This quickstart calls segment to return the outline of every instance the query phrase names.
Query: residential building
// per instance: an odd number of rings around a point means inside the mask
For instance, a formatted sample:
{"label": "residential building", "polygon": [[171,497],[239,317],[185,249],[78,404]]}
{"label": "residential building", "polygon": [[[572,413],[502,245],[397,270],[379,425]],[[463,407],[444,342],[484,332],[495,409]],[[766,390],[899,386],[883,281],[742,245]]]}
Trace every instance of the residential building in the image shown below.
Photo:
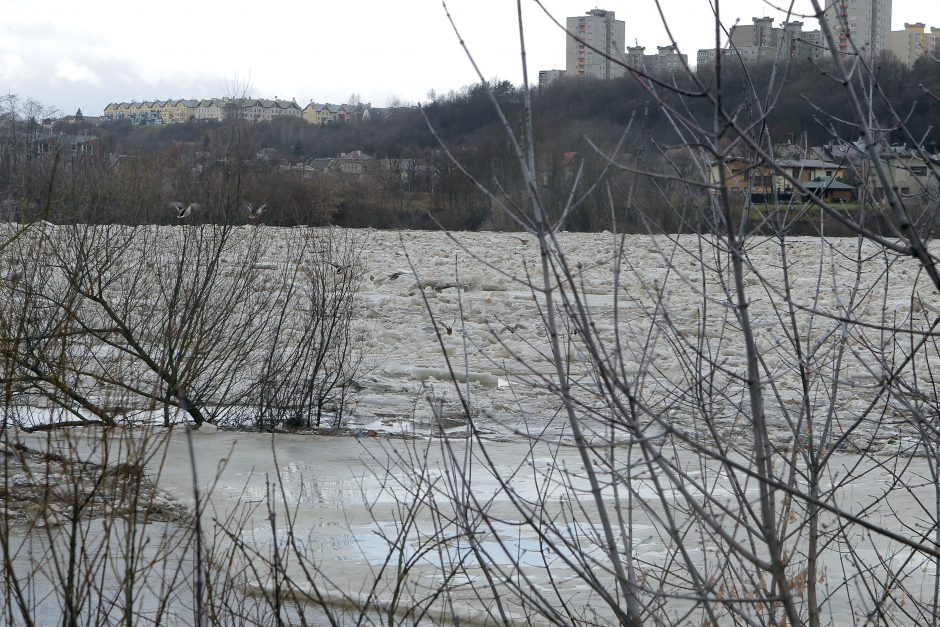
{"label": "residential building", "polygon": [[638,68],[644,68],[646,56],[644,46],[634,45],[636,46],[627,46],[625,53],[625,61],[628,66]]}
{"label": "residential building", "polygon": [[295,101],[256,99],[215,98],[202,100],[177,100],[111,103],[104,110],[103,119],[109,121],[126,119],[135,124],[146,125],[162,125],[180,123],[190,120],[220,120],[240,118],[254,122],[271,120],[287,116],[292,117],[301,117],[301,110]]}
{"label": "residential building", "polygon": [[780,43],[783,38],[784,32],[782,28],[774,28],[773,24],[774,18],[768,17],[752,18],[753,24],[752,45],[759,48],[778,48]]}
{"label": "residential building", "polygon": [[615,12],[598,9],[587,11],[586,16],[568,17],[566,23],[567,30],[569,34],[566,41],[566,75],[580,78],[587,77],[607,79],[623,76],[625,71],[621,64],[624,60],[625,22],[615,19]]}
{"label": "residential building", "polygon": [[[940,195],[940,155],[926,155],[902,145],[885,146],[879,147],[879,155],[890,181],[890,187],[895,188],[903,199],[919,203],[937,200]],[[867,176],[869,183],[866,188],[872,190],[877,200],[884,200],[885,192],[876,172],[869,164],[869,156],[862,141],[848,143],[832,144],[812,148],[812,153],[824,159],[840,163],[846,178],[861,180]]]}
{"label": "residential building", "polygon": [[753,64],[765,61],[772,61],[780,59],[778,55],[778,49],[774,47],[758,46],[745,46],[731,50],[732,56],[739,57],[745,64]]}
{"label": "residential building", "polygon": [[696,68],[704,68],[714,66],[719,51],[713,48],[711,49],[699,49],[697,53],[697,57]]}
{"label": "residential building", "polygon": [[825,17],[833,30],[839,52],[847,54],[863,53],[867,59],[891,48],[891,32],[892,0],[832,0],[826,4]]}
{"label": "residential building", "polygon": [[832,143],[810,148],[810,153],[821,161],[839,163],[857,175],[861,171],[864,162],[867,158],[865,147],[862,141],[854,142]]}
{"label": "residential building", "polygon": [[164,124],[172,124],[183,123],[189,121],[193,115],[193,110],[198,102],[195,100],[174,100],[165,102],[161,112],[161,122]]}
{"label": "residential building", "polygon": [[722,53],[723,63],[743,63],[748,65],[767,60],[774,60],[777,56],[777,49],[773,48],[761,48],[753,46],[744,46],[740,47],[726,48],[719,51],[712,49],[702,49],[697,52],[697,68],[705,68],[714,65],[717,59],[718,52]]}
{"label": "residential building", "polygon": [[782,37],[777,46],[783,48],[785,58],[804,60],[821,58],[826,55],[828,47],[824,45],[824,38],[822,32],[818,29],[811,31],[803,31],[803,22],[798,21],[782,22]]}
{"label": "residential building", "polygon": [[754,17],[751,24],[735,24],[731,29],[729,39],[728,48],[732,50],[734,55],[747,63],[754,63],[761,60],[774,59],[777,55],[777,48],[784,35],[783,29],[773,27],[774,18],[764,17]]}
{"label": "residential building", "polygon": [[926,24],[919,22],[914,24],[905,23],[903,30],[891,32],[890,47],[892,53],[910,69],[918,59],[934,55],[936,48],[936,41],[940,33],[940,29],[932,28],[928,32]]}
{"label": "residential building", "polygon": [[[773,27],[774,19],[769,17],[754,17],[751,24],[737,24],[731,28],[728,46],[721,51],[723,55],[746,64],[778,60],[818,58],[826,52],[821,43],[823,39],[820,31],[804,31],[802,21],[783,22],[780,27]],[[701,49],[697,55],[697,66],[707,67],[715,63],[718,52],[714,49]]]}
{"label": "residential building", "polygon": [[335,122],[335,115],[338,110],[338,106],[325,103],[317,103],[311,102],[302,110],[302,117],[307,122],[316,125],[323,125]]}
{"label": "residential building", "polygon": [[327,172],[332,166],[333,162],[333,158],[311,158],[305,164],[305,166],[314,172],[321,173]]}
{"label": "residential building", "polygon": [[[754,202],[764,202],[772,198],[775,188],[775,180],[773,170],[766,166],[758,166],[752,160],[739,157],[729,157],[724,160],[724,168],[725,182],[729,189],[745,194]],[[718,185],[721,181],[720,162],[711,163],[711,184]]]}
{"label": "residential building", "polygon": [[75,125],[85,125],[92,126],[96,124],[98,120],[98,117],[92,116],[85,116],[79,107],[74,115],[68,115],[54,121],[58,124]]}
{"label": "residential building", "polygon": [[688,67],[688,60],[687,55],[679,53],[676,47],[671,44],[666,46],[657,46],[657,53],[652,60],[653,72],[676,72]]}
{"label": "residential building", "polygon": [[829,53],[828,48],[823,34],[819,29],[812,31],[804,31],[800,34],[803,45],[803,52],[801,56],[813,59],[824,57]]}
{"label": "residential building", "polygon": [[316,103],[311,101],[302,111],[302,118],[310,124],[321,125],[367,120],[371,119],[371,104],[358,104],[352,105],[348,104],[336,105],[328,103]]}
{"label": "residential building", "polygon": [[538,84],[540,88],[543,88],[565,76],[565,70],[551,69],[553,70],[543,70],[539,72],[539,77]]}
{"label": "residential building", "polygon": [[[830,185],[831,189],[843,191],[841,180],[846,177],[847,171],[843,164],[813,159],[780,159],[775,162],[775,167],[739,157],[731,157],[725,160],[725,176],[729,188],[748,195],[753,202],[766,202],[776,199],[790,199],[796,192],[795,186],[776,169],[782,168],[787,175],[803,184],[821,180],[826,178],[840,181],[839,185]],[[714,161],[711,166],[711,183],[716,184],[720,181],[719,163]]]}
{"label": "residential building", "polygon": [[33,141],[33,154],[41,155],[58,153],[63,158],[68,156],[79,157],[94,156],[98,151],[98,136],[83,134],[53,133],[48,133],[36,137]]}
{"label": "residential building", "polygon": [[[777,161],[776,165],[781,168],[792,178],[804,185],[814,181],[819,181],[825,179],[843,181],[848,175],[847,164],[808,158],[802,159],[782,159]],[[775,186],[778,191],[785,196],[793,195],[794,191],[794,185],[780,173],[774,175]],[[833,189],[838,186],[829,186]]]}
{"label": "residential building", "polygon": [[827,203],[839,203],[852,202],[855,198],[855,188],[845,182],[837,180],[829,176],[820,176],[802,184],[809,193],[802,195],[807,199],[811,193],[820,198]]}
{"label": "residential building", "polygon": [[[755,28],[754,24],[743,24],[737,23],[732,26],[729,34],[728,47],[737,48],[749,47],[754,45],[755,35]],[[751,18],[755,20],[758,18]]]}
{"label": "residential building", "polygon": [[264,99],[238,99],[233,102],[229,98],[229,108],[234,106],[236,115],[253,122],[268,121],[284,118],[302,118],[302,111],[296,101],[280,100],[276,98],[272,100]]}
{"label": "residential building", "polygon": [[104,109],[103,119],[108,121],[126,119],[135,124],[147,125],[166,124],[164,120],[170,117],[163,114],[168,105],[173,106],[173,101],[147,101],[141,102],[131,101],[133,102],[111,103]]}
{"label": "residential building", "polygon": [[657,47],[657,54],[645,55],[645,47],[639,45],[628,47],[624,55],[627,65],[649,72],[657,73],[664,72],[676,72],[687,66],[688,60],[686,55],[679,54],[675,46],[670,45]]}
{"label": "residential building", "polygon": [[[934,202],[940,197],[940,155],[926,156],[902,146],[893,146],[881,151],[881,159],[885,166],[886,173],[891,182],[890,187],[896,189],[902,200],[925,203],[929,201]],[[870,183],[869,188],[873,190],[877,200],[884,200],[886,193],[873,168],[868,173]]]}
{"label": "residential building", "polygon": [[364,153],[360,150],[356,150],[348,153],[341,153],[333,162],[333,167],[343,174],[352,175],[362,175],[375,164],[375,158]]}

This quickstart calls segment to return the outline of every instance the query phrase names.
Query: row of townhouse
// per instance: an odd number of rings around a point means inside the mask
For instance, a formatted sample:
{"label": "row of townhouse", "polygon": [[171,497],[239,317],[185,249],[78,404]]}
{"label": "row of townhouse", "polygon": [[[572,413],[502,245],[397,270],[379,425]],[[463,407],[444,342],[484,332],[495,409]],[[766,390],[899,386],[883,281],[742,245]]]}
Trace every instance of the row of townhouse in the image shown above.
{"label": "row of townhouse", "polygon": [[101,119],[106,121],[129,120],[135,124],[150,125],[179,123],[195,118],[195,110],[202,101],[194,100],[168,100],[164,101],[156,101],[109,103],[105,108]]}
{"label": "row of townhouse", "polygon": [[370,105],[365,104],[347,105],[324,104],[312,102],[302,109],[294,100],[213,98],[200,100],[190,99],[155,101],[111,103],[104,109],[102,119],[106,121],[127,120],[139,125],[161,125],[181,123],[191,120],[210,120],[245,119],[253,122],[268,121],[285,117],[295,117],[317,125],[366,120],[370,118]]}
{"label": "row of townhouse", "polygon": [[316,103],[311,101],[303,110],[302,115],[303,119],[311,124],[322,125],[340,123],[346,123],[354,121],[370,121],[373,111],[370,104],[346,104],[336,105],[328,103]]}
{"label": "row of townhouse", "polygon": [[301,117],[302,111],[295,101],[256,99],[214,98],[199,100],[190,99],[176,100],[111,103],[105,108],[103,118],[108,121],[126,119],[136,124],[149,125],[160,125],[180,123],[192,120],[222,120],[240,118],[252,121],[267,121],[285,116]]}
{"label": "row of townhouse", "polygon": [[274,119],[284,116],[301,117],[301,110],[295,101],[251,99],[214,98],[199,100],[194,99],[155,101],[111,103],[104,109],[103,119],[109,121],[126,119],[136,124],[147,125],[162,125],[180,123],[192,120],[222,120],[240,118],[252,121],[261,121]]}
{"label": "row of townhouse", "polygon": [[[857,182],[868,178],[868,188],[877,200],[884,200],[885,191],[873,168],[867,166],[868,156],[860,142],[812,147],[804,158],[776,160],[777,169],[739,157],[731,157],[725,161],[726,179],[730,188],[748,192],[753,202],[769,202],[776,198],[786,200],[794,196],[796,190],[791,180],[798,181],[805,189],[815,192],[824,200],[850,202],[858,198]],[[905,199],[920,202],[936,201],[940,192],[940,155],[925,155],[902,146],[885,146],[879,154],[892,187]],[[719,182],[719,163],[712,163],[712,184]]]}

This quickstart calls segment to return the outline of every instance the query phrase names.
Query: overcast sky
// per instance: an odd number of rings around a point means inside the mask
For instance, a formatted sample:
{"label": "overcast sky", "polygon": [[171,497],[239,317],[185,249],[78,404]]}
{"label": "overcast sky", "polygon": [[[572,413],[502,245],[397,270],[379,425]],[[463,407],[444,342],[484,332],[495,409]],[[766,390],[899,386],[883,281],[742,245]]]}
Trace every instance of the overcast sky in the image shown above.
{"label": "overcast sky", "polygon": [[[0,91],[35,98],[68,114],[80,107],[86,115],[97,115],[111,101],[212,97],[241,91],[247,84],[253,97],[295,98],[302,107],[310,101],[342,103],[354,94],[379,107],[395,100],[415,103],[427,99],[428,91],[446,92],[477,81],[438,0],[271,0],[267,2],[176,0],[123,4],[61,0],[3,0],[0,15]],[[522,82],[515,0],[447,0],[450,11],[486,77]],[[544,0],[543,5],[560,21],[596,7],[616,11],[617,18],[626,21],[627,43],[635,41],[653,51],[669,41],[653,0]],[[532,0],[523,0],[530,78],[535,83],[539,69],[564,68],[564,35]],[[713,46],[709,0],[663,0],[664,12],[677,42],[694,63],[696,49]],[[940,26],[940,0],[894,0],[893,29],[902,29],[904,21]],[[727,25],[765,15],[784,22],[786,15],[761,0],[722,0],[722,19]],[[810,11],[810,0],[795,0],[793,20]],[[803,17],[809,28],[817,26],[811,17]]]}

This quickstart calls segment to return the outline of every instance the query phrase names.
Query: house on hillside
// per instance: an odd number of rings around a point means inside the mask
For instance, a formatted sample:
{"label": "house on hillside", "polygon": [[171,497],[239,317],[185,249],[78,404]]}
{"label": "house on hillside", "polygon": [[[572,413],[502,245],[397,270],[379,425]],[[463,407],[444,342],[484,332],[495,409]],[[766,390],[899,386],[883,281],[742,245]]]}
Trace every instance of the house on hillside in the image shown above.
{"label": "house on hillside", "polygon": [[295,101],[271,99],[217,98],[198,100],[179,100],[109,103],[104,110],[103,120],[110,121],[125,119],[140,125],[162,125],[188,122],[192,119],[199,120],[223,120],[239,118],[251,121],[268,121],[285,117],[301,117],[301,110]]}
{"label": "house on hillside", "polygon": [[331,158],[311,158],[306,161],[305,165],[309,170],[320,173],[324,173],[331,169],[334,160]]}
{"label": "house on hillside", "polygon": [[855,188],[831,176],[819,176],[810,181],[803,183],[803,187],[807,190],[828,203],[841,202],[852,202],[855,198]]}
{"label": "house on hillside", "polygon": [[34,155],[54,154],[57,150],[61,157],[83,157],[92,156],[98,153],[98,146],[99,138],[93,135],[81,134],[52,133],[39,136],[34,141]]}
{"label": "house on hillside", "polygon": [[[752,160],[739,157],[729,157],[724,160],[726,182],[729,189],[749,195],[752,202],[766,202],[770,200],[776,190],[773,170],[764,164],[755,164]],[[711,185],[719,185],[721,178],[720,163],[716,161],[711,164],[710,179]]]}
{"label": "house on hillside", "polygon": [[840,164],[843,168],[850,171],[854,168],[859,168],[866,158],[866,153],[864,145],[861,141],[834,144],[832,143],[810,148],[811,157],[823,161]]}
{"label": "house on hillside", "polygon": [[333,161],[333,168],[343,174],[352,175],[361,175],[372,169],[375,163],[375,158],[364,153],[360,149],[349,153],[342,153]]}
{"label": "house on hillside", "polygon": [[[786,174],[805,186],[806,183],[824,178],[844,181],[848,173],[845,166],[839,163],[816,159],[781,159],[776,162],[778,167],[783,168]],[[774,175],[776,189],[788,196],[794,192],[794,185],[783,175],[778,173]]]}
{"label": "house on hillside", "polygon": [[317,125],[338,124],[363,121],[369,121],[372,117],[371,104],[348,104],[336,105],[328,103],[316,103],[311,101],[303,110],[302,115],[303,119],[309,123]]}
{"label": "house on hillside", "polygon": [[[726,175],[729,188],[748,194],[753,202],[770,202],[774,200],[787,200],[794,195],[796,188],[791,179],[803,185],[823,177],[841,181],[846,178],[848,172],[843,164],[815,159],[780,159],[775,161],[773,166],[740,157],[730,157],[725,160]],[[714,162],[711,168],[711,183],[716,186],[719,182],[719,172],[718,163]]]}
{"label": "house on hillside", "polygon": [[74,115],[68,115],[56,120],[56,124],[71,125],[82,126],[80,125],[93,126],[97,124],[99,118],[95,116],[84,116],[80,108],[79,108]]}
{"label": "house on hillside", "polygon": [[[912,200],[916,202],[935,201],[940,195],[940,155],[924,156],[901,147],[881,153],[881,158],[886,167],[887,174],[902,200]],[[884,200],[886,196],[885,191],[875,172],[872,170],[868,172],[869,186],[878,201]]]}

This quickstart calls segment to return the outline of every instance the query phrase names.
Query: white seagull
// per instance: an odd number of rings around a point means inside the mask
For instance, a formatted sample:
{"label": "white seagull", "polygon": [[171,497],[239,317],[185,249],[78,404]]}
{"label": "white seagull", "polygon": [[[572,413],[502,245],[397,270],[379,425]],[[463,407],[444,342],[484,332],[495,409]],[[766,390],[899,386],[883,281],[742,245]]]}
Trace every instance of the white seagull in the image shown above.
{"label": "white seagull", "polygon": [[262,204],[260,207],[256,208],[250,203],[246,203],[247,210],[249,219],[255,219],[261,215],[267,204]]}
{"label": "white seagull", "polygon": [[178,211],[177,215],[177,219],[183,219],[187,217],[191,214],[193,210],[198,209],[199,205],[196,203],[191,203],[184,208],[181,202],[176,202],[175,205]]}
{"label": "white seagull", "polygon": [[328,264],[335,269],[336,274],[339,274],[350,268],[352,264],[341,265],[333,261],[329,261]]}

